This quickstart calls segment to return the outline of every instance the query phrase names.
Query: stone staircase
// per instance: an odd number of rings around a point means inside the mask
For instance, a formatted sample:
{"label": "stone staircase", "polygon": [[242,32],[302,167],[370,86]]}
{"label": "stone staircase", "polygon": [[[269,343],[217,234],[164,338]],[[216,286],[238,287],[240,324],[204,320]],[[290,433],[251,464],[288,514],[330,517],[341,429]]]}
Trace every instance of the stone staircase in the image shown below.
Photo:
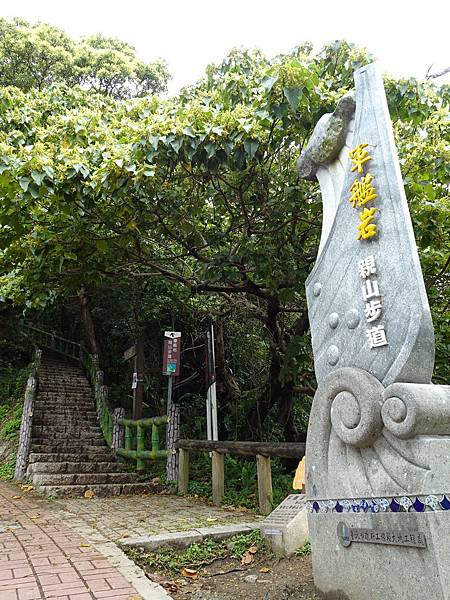
{"label": "stone staircase", "polygon": [[48,495],[59,496],[81,496],[90,489],[97,496],[144,493],[149,491],[149,485],[136,482],[137,473],[126,472],[121,463],[117,461],[104,439],[97,418],[93,393],[88,381],[80,367],[48,357],[43,357],[39,372],[38,391],[34,407],[31,446],[27,476],[38,490]]}

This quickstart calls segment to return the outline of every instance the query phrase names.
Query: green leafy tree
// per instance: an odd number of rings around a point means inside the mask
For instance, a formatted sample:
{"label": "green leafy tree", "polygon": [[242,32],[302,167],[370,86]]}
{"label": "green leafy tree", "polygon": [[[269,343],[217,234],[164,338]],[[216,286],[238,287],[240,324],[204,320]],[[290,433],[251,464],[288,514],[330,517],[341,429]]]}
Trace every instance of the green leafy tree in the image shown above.
{"label": "green leafy tree", "polygon": [[[352,71],[371,59],[366,53],[344,42],[326,47],[315,57],[307,44],[271,61],[258,52],[233,51],[220,65],[208,67],[205,78],[173,99],[146,98],[120,102],[77,91],[60,93],[54,90],[24,95],[6,89],[0,99],[0,165],[2,269],[0,283],[4,296],[23,306],[42,307],[76,292],[81,284],[91,291],[112,281],[149,278],[168,282],[178,296],[180,285],[192,298],[207,296],[209,311],[219,318],[231,313],[256,321],[267,367],[252,390],[239,388],[248,402],[246,416],[250,432],[259,437],[266,417],[275,412],[285,439],[299,439],[295,421],[296,405],[306,405],[315,387],[309,338],[304,283],[316,257],[322,210],[318,185],[298,180],[294,162],[321,115],[334,109],[337,99],[353,86]],[[400,81],[385,79],[413,221],[418,224],[417,237],[438,335],[438,378],[448,378],[449,244],[449,191],[448,88],[410,80]]]}
{"label": "green leafy tree", "polygon": [[61,30],[45,23],[30,24],[24,20],[18,19],[11,21],[0,19],[0,86],[14,86],[26,91],[36,88],[40,90],[56,83],[76,84],[116,98],[125,98],[166,91],[169,76],[166,63],[160,59],[148,64],[139,60],[134,47],[117,39],[104,37],[100,34],[84,38],[78,44]]}

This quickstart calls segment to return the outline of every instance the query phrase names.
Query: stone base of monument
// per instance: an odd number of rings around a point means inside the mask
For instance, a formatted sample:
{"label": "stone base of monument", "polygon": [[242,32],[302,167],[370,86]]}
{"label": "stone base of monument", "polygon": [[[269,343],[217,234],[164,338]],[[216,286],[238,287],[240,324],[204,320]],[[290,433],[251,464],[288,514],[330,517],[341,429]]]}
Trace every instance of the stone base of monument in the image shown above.
{"label": "stone base of monument", "polygon": [[448,512],[442,510],[422,513],[310,513],[308,517],[311,535],[313,568],[315,584],[326,598],[340,600],[385,600],[389,598],[397,600],[448,600],[450,596],[450,521]]}
{"label": "stone base of monument", "polygon": [[260,527],[263,536],[270,547],[275,554],[288,557],[294,554],[297,549],[303,546],[308,539],[308,526],[307,505],[305,495],[293,494],[287,497],[263,522]]}

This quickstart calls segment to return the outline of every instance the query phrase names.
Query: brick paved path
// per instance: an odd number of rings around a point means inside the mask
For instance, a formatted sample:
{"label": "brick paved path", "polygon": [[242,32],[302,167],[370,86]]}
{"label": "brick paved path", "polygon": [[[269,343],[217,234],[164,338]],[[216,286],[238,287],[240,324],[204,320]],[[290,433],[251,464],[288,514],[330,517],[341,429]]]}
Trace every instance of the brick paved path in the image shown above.
{"label": "brick paved path", "polygon": [[203,527],[255,521],[258,517],[252,513],[215,507],[189,497],[182,497],[171,495],[144,495],[140,496],[123,496],[104,498],[95,497],[89,500],[82,498],[62,498],[52,503],[51,509],[61,520],[94,543],[115,542],[144,536],[188,530]]}
{"label": "brick paved path", "polygon": [[[110,562],[82,537],[56,517],[51,510],[51,504],[45,503],[32,495],[21,493],[20,488],[13,485],[0,482],[0,600],[35,600],[42,599],[65,600],[136,600],[143,598]],[[157,593],[145,597],[159,599],[165,596]]]}

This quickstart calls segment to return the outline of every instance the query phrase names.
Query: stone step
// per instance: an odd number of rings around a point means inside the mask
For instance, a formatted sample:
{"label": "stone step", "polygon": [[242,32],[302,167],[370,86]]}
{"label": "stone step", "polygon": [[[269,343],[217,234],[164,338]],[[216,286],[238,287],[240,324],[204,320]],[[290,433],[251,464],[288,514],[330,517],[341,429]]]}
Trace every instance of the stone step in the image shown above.
{"label": "stone step", "polygon": [[73,437],[74,438],[95,438],[104,436],[99,426],[90,425],[87,423],[82,423],[74,421],[74,425],[70,425],[66,420],[63,425],[55,424],[49,424],[39,425],[33,423],[32,432],[32,439],[39,437],[54,439]]}
{"label": "stone step", "polygon": [[44,412],[40,411],[38,414],[35,410],[33,417],[33,425],[47,425],[62,424],[71,426],[71,422],[81,424],[92,424],[92,426],[98,426],[97,415],[92,410],[92,414],[72,413],[64,413]]}
{"label": "stone step", "polygon": [[34,485],[39,486],[46,485],[60,486],[77,485],[89,485],[112,484],[116,485],[136,482],[136,473],[118,472],[113,473],[78,473],[58,474],[38,473],[33,475],[31,479]]}
{"label": "stone step", "polygon": [[85,452],[67,453],[63,452],[57,453],[42,453],[32,452],[29,456],[29,464],[44,462],[46,463],[61,462],[110,462],[116,460],[109,448],[99,448],[94,452]]}
{"label": "stone step", "polygon": [[93,393],[91,389],[82,389],[76,388],[72,389],[67,387],[51,387],[39,387],[37,397],[50,398],[65,396],[70,396],[74,398],[80,398],[92,397]]}
{"label": "stone step", "polygon": [[107,448],[106,442],[98,440],[98,443],[93,443],[85,444],[81,442],[69,441],[65,444],[55,444],[33,443],[31,449],[33,453],[54,453],[77,454],[88,454]]}
{"label": "stone step", "polygon": [[60,409],[64,411],[84,411],[91,412],[95,411],[95,405],[93,400],[89,401],[85,401],[79,402],[75,401],[69,404],[62,399],[60,402],[54,401],[43,401],[38,399],[35,404],[35,408],[38,410],[48,410],[52,409],[56,410]]}
{"label": "stone step", "polygon": [[125,484],[81,485],[65,485],[56,486],[48,485],[38,486],[39,491],[50,496],[63,497],[78,497],[83,496],[85,492],[89,490],[93,492],[95,496],[102,497],[122,495],[142,494],[151,493],[152,489],[151,485],[143,483],[133,483],[131,484]]}
{"label": "stone step", "polygon": [[124,472],[123,464],[116,462],[108,462],[104,461],[96,462],[87,462],[81,461],[75,462],[63,461],[61,462],[30,462],[27,473],[31,475],[39,473],[51,474],[68,473],[111,473]]}

